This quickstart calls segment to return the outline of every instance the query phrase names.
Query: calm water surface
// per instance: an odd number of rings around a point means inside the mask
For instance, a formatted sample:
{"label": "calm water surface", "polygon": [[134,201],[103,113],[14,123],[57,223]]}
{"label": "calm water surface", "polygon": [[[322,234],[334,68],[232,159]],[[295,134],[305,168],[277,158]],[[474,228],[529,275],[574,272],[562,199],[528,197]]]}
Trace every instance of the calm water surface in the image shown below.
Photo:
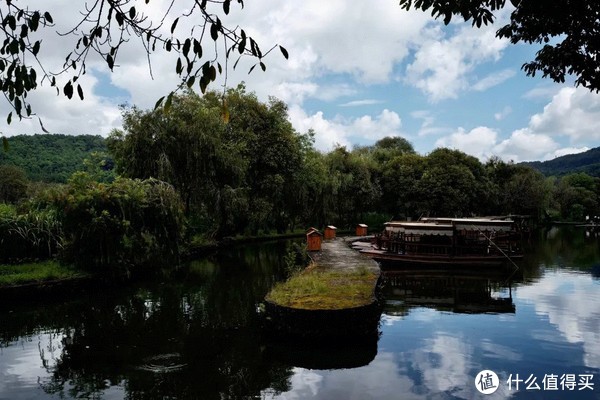
{"label": "calm water surface", "polygon": [[[362,343],[325,345],[272,342],[261,335],[255,308],[274,282],[284,279],[283,260],[288,243],[274,243],[244,247],[192,263],[179,279],[134,285],[119,289],[100,289],[60,298],[0,305],[0,399],[96,398],[101,399],[213,399],[257,398],[270,399],[443,399],[503,398],[530,399],[600,399],[600,238],[586,236],[583,230],[561,228],[543,232],[532,241],[528,257],[514,274],[500,273],[480,275],[464,272],[426,271],[396,272],[388,275],[379,339]],[[493,370],[500,379],[496,392],[488,397],[478,392],[474,379],[481,370]]]}

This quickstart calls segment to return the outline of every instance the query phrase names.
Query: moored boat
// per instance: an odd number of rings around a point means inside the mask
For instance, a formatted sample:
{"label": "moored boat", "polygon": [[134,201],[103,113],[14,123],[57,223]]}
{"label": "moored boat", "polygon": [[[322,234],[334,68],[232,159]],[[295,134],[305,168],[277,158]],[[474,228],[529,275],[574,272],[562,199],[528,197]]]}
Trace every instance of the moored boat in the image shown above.
{"label": "moored boat", "polygon": [[386,223],[384,231],[380,234],[375,236],[371,247],[360,251],[380,263],[382,267],[410,264],[419,265],[454,265],[480,267],[510,264],[524,256],[520,244],[520,234],[513,220],[509,219],[475,218],[426,218],[417,222],[403,221],[394,221]]}

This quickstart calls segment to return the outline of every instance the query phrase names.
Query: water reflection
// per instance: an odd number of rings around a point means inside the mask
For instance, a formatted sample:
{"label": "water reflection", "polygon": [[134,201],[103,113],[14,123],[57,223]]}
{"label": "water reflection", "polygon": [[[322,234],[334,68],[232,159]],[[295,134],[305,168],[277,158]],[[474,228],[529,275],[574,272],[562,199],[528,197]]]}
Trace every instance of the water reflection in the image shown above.
{"label": "water reflection", "polygon": [[194,263],[175,280],[100,291],[68,300],[50,299],[43,303],[0,305],[0,399],[30,399],[55,397],[116,399],[131,398],[224,399],[244,398],[287,399],[464,399],[481,398],[472,381],[483,368],[495,371],[504,383],[510,374],[525,378],[534,374],[540,381],[545,374],[594,374],[595,391],[552,392],[510,391],[505,383],[488,398],[553,398],[598,399],[600,373],[600,282],[595,268],[600,264],[600,242],[587,239],[582,231],[551,229],[534,238],[527,258],[513,276],[432,271],[397,272],[389,276],[385,304],[380,326],[381,336],[371,341],[343,344],[273,341],[263,336],[254,308],[274,282],[285,277],[282,269],[285,244],[249,246]]}
{"label": "water reflection", "polygon": [[424,306],[436,308],[441,311],[450,311],[458,313],[484,313],[488,312],[505,313],[515,313],[515,307],[512,297],[512,283],[516,276],[515,272],[504,269],[482,271],[472,270],[466,270],[460,271],[448,269],[437,270],[427,269],[422,270],[404,269],[405,270],[386,271],[382,274],[385,281],[384,296],[386,300],[386,314],[401,315],[408,313],[411,308]]}
{"label": "water reflection", "polygon": [[549,271],[534,285],[519,288],[517,298],[533,307],[539,320],[548,321],[560,334],[556,336],[554,328],[548,335],[536,330],[532,333],[538,339],[561,345],[565,340],[569,343],[581,345],[584,352],[583,365],[592,368],[600,368],[600,306],[600,283],[588,274],[557,271]]}
{"label": "water reflection", "polygon": [[[281,259],[285,252],[280,243],[243,249],[237,253],[193,263],[184,275],[175,281],[92,294],[83,299],[35,307],[14,304],[0,312],[3,349],[0,358],[4,385],[0,387],[0,398],[39,397],[56,394],[62,397],[89,398],[124,395],[157,398],[172,397],[218,399],[257,395],[266,387],[279,391],[286,390],[291,367],[270,362],[263,355],[264,349],[254,308],[275,281],[282,278],[280,269]],[[56,325],[55,331],[47,329]]]}

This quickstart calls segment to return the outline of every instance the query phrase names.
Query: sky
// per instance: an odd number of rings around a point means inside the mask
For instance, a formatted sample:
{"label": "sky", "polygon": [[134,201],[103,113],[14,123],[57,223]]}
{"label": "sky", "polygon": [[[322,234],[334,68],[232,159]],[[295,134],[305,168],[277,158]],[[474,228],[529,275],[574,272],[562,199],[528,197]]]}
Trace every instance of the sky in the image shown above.
{"label": "sky", "polygon": [[[227,65],[227,76],[222,75],[208,87],[220,91],[225,84],[231,88],[242,82],[264,102],[272,95],[288,103],[290,121],[298,132],[315,131],[315,148],[328,152],[336,146],[370,145],[386,136],[401,136],[408,140],[419,154],[425,155],[440,146],[457,149],[485,161],[493,156],[514,162],[550,159],[600,146],[600,95],[572,85],[573,80],[560,85],[548,79],[527,77],[521,69],[522,64],[533,59],[539,46],[522,44],[515,45],[495,37],[495,32],[509,16],[509,8],[497,13],[497,24],[478,29],[458,20],[447,26],[421,11],[401,9],[396,0],[352,1],[336,0],[246,1],[243,9],[234,1],[229,15],[218,14],[226,26],[240,26],[266,50],[277,43],[289,51],[288,61],[276,49],[265,58],[266,72],[258,68],[247,74],[255,60],[243,57],[234,71],[232,58]],[[78,81],[84,87],[85,99],[67,99],[45,82],[27,98],[50,133],[108,135],[112,130],[121,128],[121,104],[151,109],[159,98],[175,88],[179,81],[175,73],[175,57],[162,52],[147,56],[139,41],[133,37],[119,52],[113,73],[99,58],[88,58],[87,73]],[[57,26],[44,32],[40,57],[51,71],[57,70],[76,41],[73,36],[62,37],[54,33],[68,31],[78,19],[78,10],[67,0],[31,0],[28,7],[51,11]],[[42,133],[38,119],[13,119],[12,125],[0,125],[2,135]],[[166,1],[135,1],[136,9],[153,18],[161,18]],[[174,18],[194,2],[186,0],[176,2],[164,24],[167,32]],[[181,20],[175,33],[188,34],[192,27],[192,20]],[[10,110],[8,103],[1,101],[0,112],[3,121]],[[206,50],[213,42],[209,37],[202,42]],[[221,65],[226,65],[220,50]]]}

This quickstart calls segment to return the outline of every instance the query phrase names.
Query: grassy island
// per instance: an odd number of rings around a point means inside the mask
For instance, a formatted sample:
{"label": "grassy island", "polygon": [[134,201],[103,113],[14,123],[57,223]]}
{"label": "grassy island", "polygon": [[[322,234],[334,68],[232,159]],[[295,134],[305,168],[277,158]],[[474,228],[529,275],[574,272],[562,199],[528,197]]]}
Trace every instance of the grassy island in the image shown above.
{"label": "grassy island", "polygon": [[287,281],[277,284],[267,296],[266,300],[281,306],[311,310],[333,310],[357,307],[371,304],[375,299],[374,290],[378,276],[367,268],[361,268],[351,271],[344,271],[323,269],[313,264],[306,269],[294,275]]}

